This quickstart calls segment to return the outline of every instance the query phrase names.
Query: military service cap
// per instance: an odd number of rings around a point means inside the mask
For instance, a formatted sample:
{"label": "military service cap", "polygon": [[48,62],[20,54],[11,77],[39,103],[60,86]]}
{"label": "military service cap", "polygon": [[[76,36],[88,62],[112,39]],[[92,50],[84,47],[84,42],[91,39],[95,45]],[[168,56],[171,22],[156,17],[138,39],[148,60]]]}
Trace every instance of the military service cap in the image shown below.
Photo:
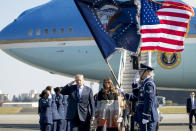
{"label": "military service cap", "polygon": [[154,70],[152,67],[142,64],[140,64],[140,70],[152,70],[150,71]]}

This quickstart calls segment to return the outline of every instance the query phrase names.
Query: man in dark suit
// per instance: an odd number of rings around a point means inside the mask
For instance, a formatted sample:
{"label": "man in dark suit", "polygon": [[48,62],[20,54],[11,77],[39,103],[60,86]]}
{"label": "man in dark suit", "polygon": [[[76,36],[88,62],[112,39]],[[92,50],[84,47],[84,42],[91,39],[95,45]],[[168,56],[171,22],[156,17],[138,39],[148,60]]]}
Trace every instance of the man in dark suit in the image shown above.
{"label": "man in dark suit", "polygon": [[189,115],[189,129],[192,131],[192,118],[194,114],[195,119],[196,121],[196,106],[195,93],[193,92],[190,93],[190,98],[187,99],[186,107],[188,115]]}
{"label": "man in dark suit", "polygon": [[[75,80],[71,82],[64,87],[62,88],[61,93],[64,95],[69,95],[67,100],[68,104],[66,117],[68,121],[69,129],[71,131],[89,131],[90,129],[90,119],[94,119],[94,113],[95,115],[94,106],[94,101],[92,89],[84,85],[84,80],[83,75],[79,74],[75,76]],[[75,83],[76,81],[76,85],[72,85]]]}

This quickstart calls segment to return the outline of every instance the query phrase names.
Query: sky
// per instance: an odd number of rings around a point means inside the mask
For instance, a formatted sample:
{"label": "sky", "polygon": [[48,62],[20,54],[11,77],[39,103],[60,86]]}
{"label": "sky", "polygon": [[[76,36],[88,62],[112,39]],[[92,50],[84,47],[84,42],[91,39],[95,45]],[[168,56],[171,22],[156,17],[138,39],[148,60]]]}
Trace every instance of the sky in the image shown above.
{"label": "sky", "polygon": [[[6,54],[1,50],[0,51],[0,90],[2,93],[9,94],[9,99],[11,99],[14,93],[15,94],[28,93],[31,89],[35,89],[37,92],[41,92],[47,85],[51,85],[54,87],[59,86],[63,86],[69,82],[73,80],[73,78],[66,77],[49,73],[23,63],[10,56]],[[13,21],[16,18],[25,10],[39,5],[47,2],[50,0],[0,0],[0,30],[1,30],[7,25]],[[89,86],[90,86],[88,81],[84,83]]]}

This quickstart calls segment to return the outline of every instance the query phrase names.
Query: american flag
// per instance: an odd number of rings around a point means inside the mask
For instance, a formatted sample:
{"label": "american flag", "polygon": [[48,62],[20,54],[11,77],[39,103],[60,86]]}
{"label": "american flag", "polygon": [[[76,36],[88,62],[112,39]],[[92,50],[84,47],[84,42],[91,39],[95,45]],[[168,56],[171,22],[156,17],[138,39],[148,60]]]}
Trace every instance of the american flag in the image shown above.
{"label": "american flag", "polygon": [[179,52],[184,50],[184,42],[186,34],[188,31],[189,22],[191,17],[194,13],[193,9],[189,6],[181,3],[169,1],[155,2],[157,1],[147,0],[142,0],[141,5],[142,6],[141,13],[141,37],[142,41],[140,46],[141,48],[141,52],[150,51],[174,52]]}

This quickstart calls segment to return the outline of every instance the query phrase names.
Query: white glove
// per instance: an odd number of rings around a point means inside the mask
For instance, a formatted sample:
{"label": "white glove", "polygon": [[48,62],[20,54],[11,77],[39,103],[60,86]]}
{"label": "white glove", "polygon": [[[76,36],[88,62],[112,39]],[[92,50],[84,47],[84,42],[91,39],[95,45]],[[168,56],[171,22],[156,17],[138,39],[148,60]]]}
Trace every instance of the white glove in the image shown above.
{"label": "white glove", "polygon": [[124,93],[124,90],[121,88],[119,88],[119,92],[120,94]]}
{"label": "white glove", "polygon": [[52,87],[51,94],[55,94],[54,89]]}
{"label": "white glove", "polygon": [[52,95],[50,94],[48,98],[51,99],[52,99]]}
{"label": "white glove", "polygon": [[134,78],[134,84],[139,83],[140,78],[139,71],[137,71]]}
{"label": "white glove", "polygon": [[142,122],[143,124],[147,124],[149,121],[150,120],[142,119]]}

